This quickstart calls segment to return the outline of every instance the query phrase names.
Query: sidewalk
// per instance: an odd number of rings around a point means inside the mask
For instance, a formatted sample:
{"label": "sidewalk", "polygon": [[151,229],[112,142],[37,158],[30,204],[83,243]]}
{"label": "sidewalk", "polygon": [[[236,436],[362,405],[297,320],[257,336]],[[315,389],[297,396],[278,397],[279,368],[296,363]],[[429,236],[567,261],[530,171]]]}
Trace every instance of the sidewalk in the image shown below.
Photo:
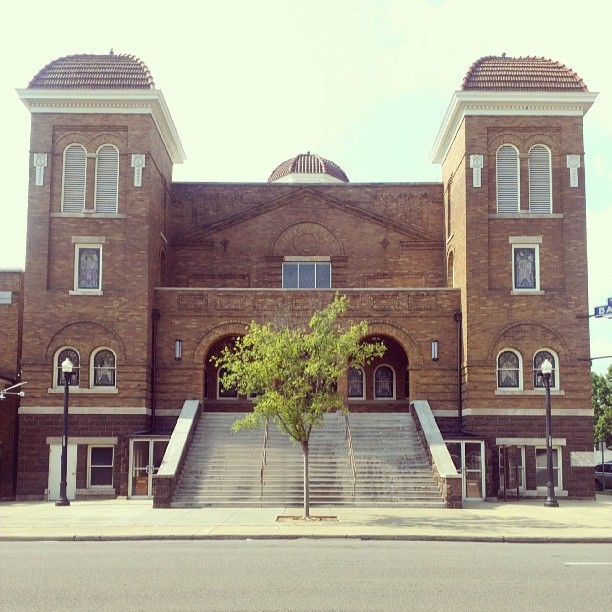
{"label": "sidewalk", "polygon": [[369,539],[530,542],[612,542],[612,495],[598,495],[596,501],[575,501],[559,500],[560,508],[545,508],[542,500],[535,501],[466,503],[462,510],[399,508],[349,508],[345,507],[311,508],[312,521],[301,520],[301,508],[237,508],[153,509],[150,501],[123,500],[75,501],[68,507],[56,507],[53,502],[0,502],[0,541],[59,540],[221,539],[346,538]]}

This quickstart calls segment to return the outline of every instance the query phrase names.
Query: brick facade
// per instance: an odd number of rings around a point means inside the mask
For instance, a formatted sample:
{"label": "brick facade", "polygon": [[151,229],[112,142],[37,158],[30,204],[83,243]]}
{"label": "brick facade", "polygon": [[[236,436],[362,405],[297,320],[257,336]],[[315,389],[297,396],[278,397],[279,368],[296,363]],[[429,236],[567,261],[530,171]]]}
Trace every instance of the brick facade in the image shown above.
{"label": "brick facade", "polygon": [[[570,187],[566,155],[583,155],[582,115],[465,114],[439,150],[443,182],[378,184],[172,183],[173,130],[147,112],[77,112],[68,105],[57,112],[32,112],[31,153],[48,153],[44,184],[36,184],[35,169],[31,168],[21,370],[29,392],[21,403],[17,497],[42,499],[48,494],[49,448],[61,433],[62,388],[57,385],[57,353],[67,346],[79,351],[80,386],[71,389],[70,437],[77,442],[76,489],[87,495],[90,445],[113,445],[113,494],[130,495],[130,441],[169,433],[185,400],[198,399],[205,410],[249,410],[248,398],[218,398],[217,373],[209,360],[224,344],[243,332],[250,321],[303,322],[338,291],[350,297],[349,319],[369,322],[369,335],[382,338],[389,350],[365,370],[365,398],[349,400],[354,411],[408,410],[410,400],[427,399],[443,433],[450,439],[477,439],[485,444],[485,497],[499,494],[498,448],[510,444],[525,448],[525,490],[537,495],[535,449],[544,440],[543,389],[533,388],[533,354],[546,348],[558,357],[558,389],[553,390],[554,438],[561,440],[563,490],[571,497],[594,496],[583,454],[592,449],[589,366],[588,324],[575,316],[587,312],[584,173],[579,170],[578,188]],[[553,214],[529,214],[527,153],[532,144],[545,144],[552,153]],[[510,143],[519,149],[521,209],[516,215],[497,214],[496,153],[500,145]],[[67,144],[82,144],[88,153],[85,212],[62,213],[63,157]],[[118,214],[94,213],[96,150],[109,143],[119,150]],[[284,259],[329,261],[332,275],[331,290],[282,290],[282,266]],[[538,239],[540,290],[529,294],[512,291],[512,240]],[[96,295],[74,292],[75,245],[83,241],[102,246],[102,288]],[[510,348],[522,354],[522,390],[497,389],[498,352]],[[91,357],[102,346],[116,355],[116,386],[95,388]],[[394,371],[394,395],[383,400],[373,397],[375,370],[384,364]],[[141,186],[134,184],[133,154],[145,154]],[[469,156],[482,155],[481,186],[475,186]],[[181,340],[181,359],[175,359],[175,340]],[[432,359],[431,344],[438,341],[438,358]]]}

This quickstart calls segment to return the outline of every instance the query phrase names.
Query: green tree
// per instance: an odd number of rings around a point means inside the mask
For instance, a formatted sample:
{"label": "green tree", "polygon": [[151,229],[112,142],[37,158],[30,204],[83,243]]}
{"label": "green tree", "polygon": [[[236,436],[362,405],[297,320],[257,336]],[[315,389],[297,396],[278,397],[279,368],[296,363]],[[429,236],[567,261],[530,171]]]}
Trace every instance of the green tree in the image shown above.
{"label": "green tree", "polygon": [[329,305],[313,314],[306,328],[298,326],[250,323],[245,336],[238,338],[232,349],[225,347],[220,356],[211,358],[216,366],[222,368],[221,384],[226,388],[236,388],[241,395],[254,396],[254,411],[234,424],[234,430],[260,427],[270,418],[285,432],[302,447],[304,464],[304,518],[309,518],[309,487],[308,464],[309,440],[313,428],[323,424],[325,414],[338,410],[346,410],[342,394],[338,390],[338,379],[347,373],[349,364],[363,366],[384,353],[384,344],[363,342],[368,327],[365,321],[352,325],[340,319],[348,310],[348,298],[337,295]]}
{"label": "green tree", "polygon": [[594,412],[594,437],[596,442],[605,441],[607,447],[612,446],[612,364],[605,374],[597,374],[591,371],[592,391],[592,401]]}

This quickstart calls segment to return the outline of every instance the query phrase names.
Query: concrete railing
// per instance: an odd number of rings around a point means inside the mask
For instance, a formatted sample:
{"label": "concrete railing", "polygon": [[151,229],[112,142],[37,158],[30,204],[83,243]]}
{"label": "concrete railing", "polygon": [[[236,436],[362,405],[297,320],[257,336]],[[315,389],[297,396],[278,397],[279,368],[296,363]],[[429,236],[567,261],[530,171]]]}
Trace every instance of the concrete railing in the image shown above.
{"label": "concrete railing", "polygon": [[443,439],[428,402],[424,400],[416,400],[410,403],[410,409],[418,434],[427,453],[437,483],[444,502],[447,508],[462,508],[462,475],[458,474],[447,447]]}
{"label": "concrete railing", "polygon": [[174,428],[162,462],[158,471],[153,477],[153,508],[169,508],[172,499],[177,480],[185,460],[190,443],[200,416],[200,404],[198,400],[186,400]]}

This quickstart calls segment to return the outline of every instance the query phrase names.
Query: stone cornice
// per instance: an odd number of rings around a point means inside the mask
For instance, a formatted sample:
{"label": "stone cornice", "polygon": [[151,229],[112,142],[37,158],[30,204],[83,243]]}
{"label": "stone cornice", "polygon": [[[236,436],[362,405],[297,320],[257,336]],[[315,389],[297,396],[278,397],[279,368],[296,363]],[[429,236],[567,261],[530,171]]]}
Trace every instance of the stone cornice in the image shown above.
{"label": "stone cornice", "polygon": [[18,89],[17,92],[21,100],[31,113],[110,114],[150,114],[155,122],[163,142],[173,163],[182,163],[186,158],[179,136],[162,93],[160,90],[70,90]]}
{"label": "stone cornice", "polygon": [[452,98],[434,143],[430,156],[432,163],[442,163],[463,120],[467,116],[584,116],[592,105],[598,94],[589,92],[493,92],[471,91],[456,91]]}

